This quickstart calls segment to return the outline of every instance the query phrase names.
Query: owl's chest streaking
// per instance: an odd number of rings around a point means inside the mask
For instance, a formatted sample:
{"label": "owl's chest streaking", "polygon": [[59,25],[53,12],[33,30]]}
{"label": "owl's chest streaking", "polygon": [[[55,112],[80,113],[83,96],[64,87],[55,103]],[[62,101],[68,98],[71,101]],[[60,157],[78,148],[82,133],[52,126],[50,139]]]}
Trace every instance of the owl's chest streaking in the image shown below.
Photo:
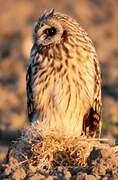
{"label": "owl's chest streaking", "polygon": [[54,49],[49,51],[43,55],[37,53],[35,57],[32,62],[32,79],[31,77],[32,89],[33,99],[35,110],[34,114],[38,112],[40,114],[37,120],[44,122],[47,127],[48,125],[50,129],[56,129],[59,131],[63,131],[65,135],[67,134],[74,135],[81,135],[82,127],[82,122],[84,117],[89,110],[92,105],[93,101],[94,93],[94,75],[95,77],[94,63],[88,58],[94,58],[89,56],[86,52],[80,53],[81,49],[80,47],[78,53],[75,48],[71,48],[71,51],[68,51],[69,47],[64,43],[61,47],[57,47]]}

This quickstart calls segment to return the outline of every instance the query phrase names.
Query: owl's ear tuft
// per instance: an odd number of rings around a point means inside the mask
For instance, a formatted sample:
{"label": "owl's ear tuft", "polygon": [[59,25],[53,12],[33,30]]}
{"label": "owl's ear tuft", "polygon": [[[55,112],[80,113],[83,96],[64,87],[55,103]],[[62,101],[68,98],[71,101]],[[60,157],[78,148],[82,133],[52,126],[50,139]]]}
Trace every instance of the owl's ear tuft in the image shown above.
{"label": "owl's ear tuft", "polygon": [[48,11],[46,9],[43,14],[39,19],[41,21],[43,21],[47,19],[48,18],[52,17],[54,15],[54,11],[55,11],[53,7],[52,9]]}
{"label": "owl's ear tuft", "polygon": [[38,20],[37,24],[37,28],[35,28],[36,30],[40,28],[38,27],[41,27],[44,21],[49,18],[52,17],[53,17],[55,9],[53,8],[48,11],[46,9],[43,14],[42,14]]}
{"label": "owl's ear tuft", "polygon": [[47,12],[49,17],[50,15],[52,17],[54,14],[55,9],[53,7],[51,10]]}

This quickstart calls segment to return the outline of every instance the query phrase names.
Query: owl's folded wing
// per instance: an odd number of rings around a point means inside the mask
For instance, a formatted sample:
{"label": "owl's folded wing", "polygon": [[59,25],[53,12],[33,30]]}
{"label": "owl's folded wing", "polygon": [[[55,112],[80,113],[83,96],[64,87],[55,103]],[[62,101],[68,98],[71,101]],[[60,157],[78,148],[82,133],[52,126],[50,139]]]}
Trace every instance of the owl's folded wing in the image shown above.
{"label": "owl's folded wing", "polygon": [[101,109],[102,105],[101,94],[101,75],[100,68],[98,62],[98,60],[97,62],[95,58],[94,62],[95,66],[95,72],[96,72],[95,76],[95,80],[94,97],[94,101],[92,106],[89,111],[86,115],[84,119],[83,126],[84,131],[87,136],[94,137],[99,137],[101,132]]}

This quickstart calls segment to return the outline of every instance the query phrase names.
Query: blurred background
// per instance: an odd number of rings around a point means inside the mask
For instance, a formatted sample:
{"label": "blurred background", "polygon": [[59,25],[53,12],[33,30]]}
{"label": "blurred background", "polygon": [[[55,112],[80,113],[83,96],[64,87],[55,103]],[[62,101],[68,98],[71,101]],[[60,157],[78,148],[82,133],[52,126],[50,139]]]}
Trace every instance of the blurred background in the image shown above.
{"label": "blurred background", "polygon": [[7,1],[0,0],[0,69],[0,161],[4,158],[6,152],[11,141],[19,137],[20,131],[26,124],[26,92],[25,87],[26,83],[25,81],[26,69],[30,51],[32,44],[32,29],[35,22],[39,17],[42,12],[46,9],[54,8],[62,13],[66,13],[76,19],[84,28],[86,30],[93,41],[101,64],[102,74],[102,83],[103,105],[103,122],[102,135],[105,137],[114,137],[118,142],[118,0],[109,0],[105,1],[101,0],[59,0],[5,0]]}

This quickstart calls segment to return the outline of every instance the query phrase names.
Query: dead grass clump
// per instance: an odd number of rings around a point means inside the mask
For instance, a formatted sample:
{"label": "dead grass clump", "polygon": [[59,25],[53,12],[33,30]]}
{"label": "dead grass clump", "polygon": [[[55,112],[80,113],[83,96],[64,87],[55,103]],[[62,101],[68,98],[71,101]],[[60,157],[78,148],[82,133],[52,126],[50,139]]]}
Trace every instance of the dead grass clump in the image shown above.
{"label": "dead grass clump", "polygon": [[[71,176],[75,176],[79,178],[79,176],[83,177],[87,175],[98,176],[105,176],[109,173],[108,169],[110,169],[110,174],[113,169],[112,166],[115,169],[114,174],[118,175],[116,171],[118,164],[118,147],[114,151],[108,143],[102,143],[97,139],[88,139],[84,137],[79,138],[63,137],[57,137],[57,135],[53,133],[49,134],[38,130],[33,127],[30,127],[18,142],[14,142],[9,150],[6,160],[5,164],[1,167],[2,176],[13,179],[18,179],[18,177],[22,179],[25,177],[29,177],[40,176],[44,176],[44,179],[49,176],[60,177],[60,173],[62,177]],[[76,173],[74,172],[77,168]],[[109,168],[108,166],[109,163]]]}

